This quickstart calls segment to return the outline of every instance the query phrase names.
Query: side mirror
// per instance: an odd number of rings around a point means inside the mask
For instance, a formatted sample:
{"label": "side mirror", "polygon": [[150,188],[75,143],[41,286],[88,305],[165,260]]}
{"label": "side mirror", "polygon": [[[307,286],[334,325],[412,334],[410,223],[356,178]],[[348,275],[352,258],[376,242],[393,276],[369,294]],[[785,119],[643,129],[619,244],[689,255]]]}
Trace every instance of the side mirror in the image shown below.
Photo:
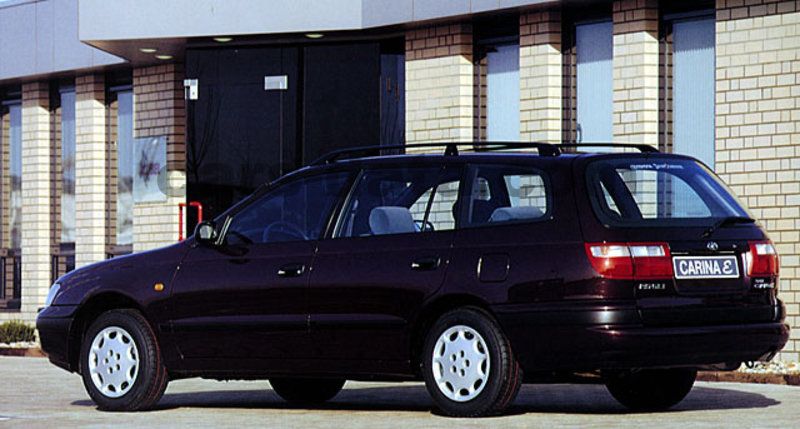
{"label": "side mirror", "polygon": [[213,245],[217,238],[216,228],[213,222],[209,221],[203,221],[196,226],[194,235],[195,239],[198,243],[206,245]]}

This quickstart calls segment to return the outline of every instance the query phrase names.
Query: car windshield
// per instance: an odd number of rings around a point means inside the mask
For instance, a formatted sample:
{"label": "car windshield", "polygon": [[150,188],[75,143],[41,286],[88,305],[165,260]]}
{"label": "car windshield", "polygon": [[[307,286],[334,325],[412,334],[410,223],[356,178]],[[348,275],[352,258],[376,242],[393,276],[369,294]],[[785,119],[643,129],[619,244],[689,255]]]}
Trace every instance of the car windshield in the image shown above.
{"label": "car windshield", "polygon": [[586,171],[589,192],[594,210],[603,223],[614,226],[710,226],[726,218],[747,218],[751,217],[733,195],[729,188],[709,169],[696,161],[680,158],[627,157],[598,160],[589,164]]}

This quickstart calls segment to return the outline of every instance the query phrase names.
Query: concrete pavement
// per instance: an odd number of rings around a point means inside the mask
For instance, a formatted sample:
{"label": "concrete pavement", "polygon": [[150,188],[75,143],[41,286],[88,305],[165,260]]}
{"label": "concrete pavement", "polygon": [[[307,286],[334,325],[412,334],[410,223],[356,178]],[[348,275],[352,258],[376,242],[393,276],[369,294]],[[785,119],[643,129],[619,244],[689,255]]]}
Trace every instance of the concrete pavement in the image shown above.
{"label": "concrete pavement", "polygon": [[669,412],[633,414],[618,405],[601,385],[526,385],[508,415],[483,419],[452,419],[438,416],[431,412],[431,401],[421,383],[368,383],[348,382],[344,390],[329,404],[317,409],[292,408],[270,391],[267,381],[220,382],[198,379],[182,380],[171,383],[157,410],[137,413],[111,413],[97,411],[85,392],[79,376],[60,370],[41,358],[0,357],[0,428],[107,428],[242,427],[254,425],[279,428],[433,428],[596,427],[695,427],[699,428],[766,427],[796,427],[800,421],[800,387],[727,383],[698,383],[685,401]]}

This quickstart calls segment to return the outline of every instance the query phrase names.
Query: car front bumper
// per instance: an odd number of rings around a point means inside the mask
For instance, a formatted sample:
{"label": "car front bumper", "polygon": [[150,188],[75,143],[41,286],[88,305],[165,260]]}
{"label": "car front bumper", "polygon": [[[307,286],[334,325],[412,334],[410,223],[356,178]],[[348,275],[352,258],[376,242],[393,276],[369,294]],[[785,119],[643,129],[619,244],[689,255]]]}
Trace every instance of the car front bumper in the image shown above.
{"label": "car front bumper", "polygon": [[48,357],[52,363],[64,369],[73,372],[78,370],[70,363],[70,351],[71,341],[70,334],[73,321],[77,306],[49,306],[42,310],[38,315],[36,325],[39,335],[42,350]]}

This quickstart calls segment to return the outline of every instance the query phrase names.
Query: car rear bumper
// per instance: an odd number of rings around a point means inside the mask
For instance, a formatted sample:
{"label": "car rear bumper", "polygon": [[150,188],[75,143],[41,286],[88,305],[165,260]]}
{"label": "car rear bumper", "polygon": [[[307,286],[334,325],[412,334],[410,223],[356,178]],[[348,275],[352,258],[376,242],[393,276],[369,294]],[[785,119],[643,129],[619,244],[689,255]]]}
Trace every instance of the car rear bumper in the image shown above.
{"label": "car rear bumper", "polygon": [[788,341],[790,327],[782,322],[782,309],[775,310],[780,316],[774,322],[686,326],[647,326],[642,324],[637,311],[632,308],[612,308],[604,307],[563,313],[553,319],[543,320],[542,312],[496,312],[499,322],[504,329],[524,369],[528,372],[556,370],[579,371],[584,370],[659,367],[672,366],[699,366],[771,359]]}
{"label": "car rear bumper", "polygon": [[50,306],[41,311],[38,315],[36,325],[39,335],[42,350],[47,356],[52,363],[68,371],[75,371],[78,369],[72,367],[69,357],[70,338],[70,334],[74,313],[78,306]]}

